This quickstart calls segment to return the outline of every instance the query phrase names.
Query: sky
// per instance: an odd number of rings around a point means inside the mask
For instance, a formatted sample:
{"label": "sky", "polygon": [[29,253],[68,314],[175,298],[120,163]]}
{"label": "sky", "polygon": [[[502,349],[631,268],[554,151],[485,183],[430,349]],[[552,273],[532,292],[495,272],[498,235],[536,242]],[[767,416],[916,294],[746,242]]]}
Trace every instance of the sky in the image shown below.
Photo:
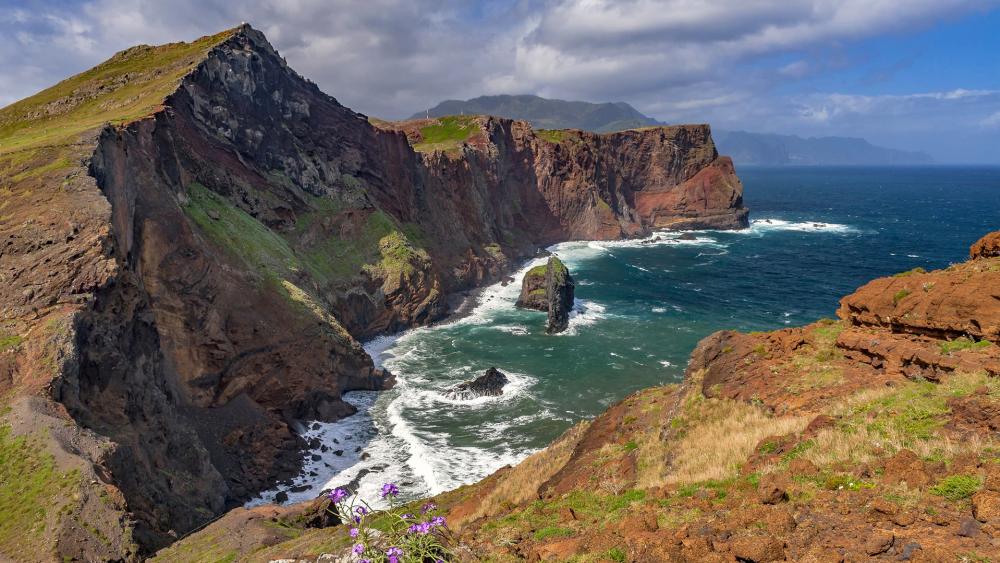
{"label": "sky", "polygon": [[246,22],[263,31],[291,66],[351,109],[382,118],[403,118],[447,99],[464,99],[489,94],[532,94],[571,100],[628,102],[644,113],[668,123],[706,122],[719,129],[820,136],[854,136],[894,148],[925,151],[942,163],[1000,163],[1000,0],[484,0],[362,0],[0,0],[0,106],[6,105],[89,68],[132,45],[189,40]]}

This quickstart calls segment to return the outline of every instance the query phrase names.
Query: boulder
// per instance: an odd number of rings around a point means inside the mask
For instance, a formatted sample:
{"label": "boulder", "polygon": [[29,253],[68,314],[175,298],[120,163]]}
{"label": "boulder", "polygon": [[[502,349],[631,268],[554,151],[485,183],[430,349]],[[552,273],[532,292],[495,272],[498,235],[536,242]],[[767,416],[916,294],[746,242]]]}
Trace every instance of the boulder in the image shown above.
{"label": "boulder", "polygon": [[525,274],[522,284],[521,293],[516,303],[517,307],[543,311],[548,313],[546,332],[550,334],[561,332],[568,327],[569,315],[574,303],[575,284],[568,270],[558,257],[552,255],[545,265],[535,267]]}
{"label": "boulder", "polygon": [[471,399],[484,396],[500,396],[503,392],[503,388],[509,381],[505,374],[494,367],[490,367],[484,374],[471,381],[464,382],[456,386],[447,394],[453,398],[466,399]]}
{"label": "boulder", "polygon": [[970,258],[972,259],[996,257],[1000,255],[1000,231],[995,231],[984,236],[973,244],[970,249]]}

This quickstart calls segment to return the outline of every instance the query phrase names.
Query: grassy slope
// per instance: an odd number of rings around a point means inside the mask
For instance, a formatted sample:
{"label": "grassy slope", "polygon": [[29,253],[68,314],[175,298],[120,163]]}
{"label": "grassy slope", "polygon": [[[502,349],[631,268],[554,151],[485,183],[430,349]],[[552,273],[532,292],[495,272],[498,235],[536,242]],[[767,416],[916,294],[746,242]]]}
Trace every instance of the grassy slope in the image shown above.
{"label": "grassy slope", "polygon": [[413,145],[414,150],[419,152],[450,151],[457,151],[463,143],[480,130],[476,120],[476,116],[450,116],[438,119],[436,123],[420,128],[421,141]]}
{"label": "grassy slope", "polygon": [[234,29],[188,43],[175,43],[155,47],[141,46],[122,51],[107,61],[89,70],[65,80],[52,87],[0,110],[0,154],[36,147],[72,142],[79,134],[107,123],[122,124],[148,115],[160,108],[164,98],[175,90],[181,78],[192,70],[205,56],[209,50],[231,36]]}

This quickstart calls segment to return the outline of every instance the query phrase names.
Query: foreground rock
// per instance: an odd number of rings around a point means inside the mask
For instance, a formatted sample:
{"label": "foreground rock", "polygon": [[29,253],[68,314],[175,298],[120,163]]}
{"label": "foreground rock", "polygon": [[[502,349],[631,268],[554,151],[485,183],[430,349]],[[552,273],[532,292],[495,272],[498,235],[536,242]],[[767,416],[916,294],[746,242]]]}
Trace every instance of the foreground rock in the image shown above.
{"label": "foreground rock", "polygon": [[460,399],[472,399],[485,396],[500,396],[503,392],[503,388],[509,381],[506,375],[494,367],[490,367],[484,374],[471,381],[465,382],[456,386],[449,392],[449,396]]}
{"label": "foreground rock", "polygon": [[[988,336],[998,320],[991,291],[977,297],[966,289],[983,287],[1000,268],[1000,257],[979,257],[940,272],[916,272],[872,282],[844,299],[840,319],[766,333],[719,332],[703,340],[694,351],[683,383],[637,391],[596,418],[572,427],[546,449],[475,484],[436,496],[434,502],[448,510],[448,521],[457,538],[459,560],[552,560],[595,559],[618,561],[921,561],[992,560],[1000,550],[1000,459],[996,452],[1000,425],[1000,384],[991,372],[997,346]],[[315,558],[343,532],[325,531],[275,545],[262,540],[240,552],[251,561],[304,556]],[[887,307],[887,292],[899,290],[902,279],[930,284],[928,302],[913,310],[927,313],[874,323],[866,312]],[[969,314],[980,324],[959,341],[951,331]],[[220,535],[195,534],[192,545]],[[245,538],[233,520],[233,538]]]}
{"label": "foreground rock", "polygon": [[515,306],[542,311],[548,313],[546,328],[546,333],[553,334],[564,331],[568,327],[569,315],[574,303],[575,284],[568,270],[558,257],[552,256],[545,265],[534,267],[526,273],[522,282],[522,289]]}
{"label": "foreground rock", "polygon": [[746,223],[741,186],[729,160],[718,155],[706,125],[678,126],[602,135],[568,132],[560,138],[538,134],[523,122],[470,116],[461,124],[464,137],[430,147],[424,140],[434,123],[375,126],[291,70],[260,32],[245,25],[195,42],[127,49],[96,68],[0,111],[0,312],[0,391],[6,408],[0,438],[23,447],[23,467],[52,466],[52,471],[34,471],[45,494],[24,495],[18,478],[0,478],[0,498],[19,499],[45,513],[45,526],[35,518],[7,518],[0,540],[0,558],[131,560],[149,553],[301,470],[303,441],[293,430],[301,420],[336,420],[355,411],[341,396],[347,391],[385,389],[392,376],[374,366],[358,339],[433,321],[446,313],[449,294],[498,279],[540,246],[571,238],[610,239],[703,221],[736,227]]}

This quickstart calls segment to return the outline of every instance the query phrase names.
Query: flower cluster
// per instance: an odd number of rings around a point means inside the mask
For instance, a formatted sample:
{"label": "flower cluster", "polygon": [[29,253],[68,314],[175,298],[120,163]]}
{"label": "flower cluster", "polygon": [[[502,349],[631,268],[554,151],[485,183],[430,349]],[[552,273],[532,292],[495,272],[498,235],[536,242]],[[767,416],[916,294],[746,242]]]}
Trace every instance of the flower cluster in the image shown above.
{"label": "flower cluster", "polygon": [[418,517],[396,506],[396,500],[401,492],[395,483],[385,483],[381,489],[381,499],[390,501],[390,509],[378,512],[373,511],[370,505],[341,488],[335,489],[328,494],[331,504],[331,509],[343,522],[351,524],[349,534],[354,543],[352,552],[359,557],[359,563],[402,563],[432,561],[442,563],[451,556],[447,547],[452,539],[444,517],[436,513],[437,505],[432,502],[424,503]]}

